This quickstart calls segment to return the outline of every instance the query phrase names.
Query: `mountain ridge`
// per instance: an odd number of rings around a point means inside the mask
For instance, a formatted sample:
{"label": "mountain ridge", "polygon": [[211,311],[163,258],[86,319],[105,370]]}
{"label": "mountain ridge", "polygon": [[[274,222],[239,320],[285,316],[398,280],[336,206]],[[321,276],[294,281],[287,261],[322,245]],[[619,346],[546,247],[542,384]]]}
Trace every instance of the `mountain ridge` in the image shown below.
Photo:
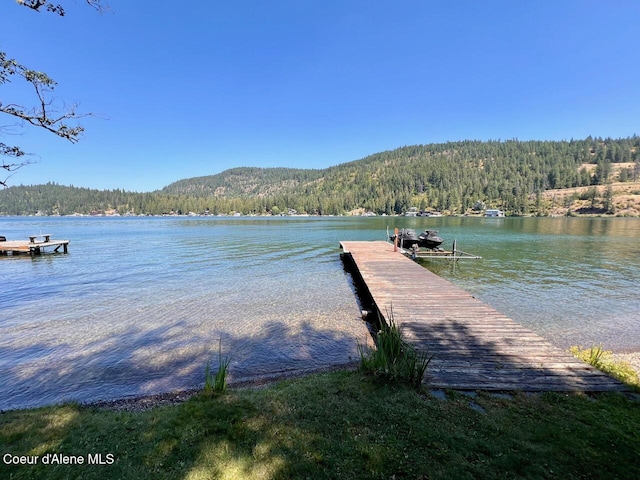
{"label": "mountain ridge", "polygon": [[[551,215],[556,204],[543,193],[554,190],[574,189],[574,194],[562,201],[569,204],[591,195],[591,209],[597,213],[619,213],[620,209],[611,198],[616,193],[604,189],[607,184],[636,182],[640,177],[640,136],[619,139],[587,138],[583,140],[557,141],[465,141],[436,144],[405,146],[373,154],[364,158],[320,169],[237,167],[212,175],[180,179],[156,191],[141,193],[126,192],[120,189],[101,191],[53,184],[11,187],[0,192],[0,214],[4,215],[85,213],[114,210],[120,213],[149,214],[197,212],[259,214],[278,214],[292,210],[312,214],[343,214],[361,210],[381,214],[399,214],[412,207],[422,210],[436,210],[452,214],[464,214],[488,208],[499,208],[513,215]],[[590,188],[588,195],[579,189]]]}

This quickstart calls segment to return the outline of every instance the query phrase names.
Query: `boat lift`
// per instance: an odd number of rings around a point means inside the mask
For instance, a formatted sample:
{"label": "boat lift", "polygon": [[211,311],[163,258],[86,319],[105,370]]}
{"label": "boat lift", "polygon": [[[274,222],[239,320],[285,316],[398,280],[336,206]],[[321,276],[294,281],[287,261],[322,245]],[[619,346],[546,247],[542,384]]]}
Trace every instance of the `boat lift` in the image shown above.
{"label": "boat lift", "polygon": [[[454,239],[451,250],[445,250],[440,248],[432,249],[418,248],[416,252],[412,249],[407,249],[403,247],[401,239],[399,245],[397,240],[398,234],[398,230],[396,227],[395,232],[396,240],[393,242],[394,250],[399,252],[410,258],[415,260],[420,259],[447,259],[451,260],[470,259],[480,259],[483,257],[468,253],[458,249],[456,240]],[[391,244],[388,226],[387,231],[386,241]]]}

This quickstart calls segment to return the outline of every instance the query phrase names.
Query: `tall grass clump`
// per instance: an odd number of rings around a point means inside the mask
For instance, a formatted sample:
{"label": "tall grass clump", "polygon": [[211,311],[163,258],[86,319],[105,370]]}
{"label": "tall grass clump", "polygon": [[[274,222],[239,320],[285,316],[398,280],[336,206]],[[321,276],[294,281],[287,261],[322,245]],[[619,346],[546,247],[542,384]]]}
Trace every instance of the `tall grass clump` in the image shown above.
{"label": "tall grass clump", "polygon": [[425,352],[418,352],[404,340],[401,328],[396,322],[392,310],[388,314],[388,322],[379,315],[379,328],[375,337],[376,349],[366,350],[361,344],[359,347],[361,359],[361,370],[376,377],[382,378],[391,383],[405,383],[417,388],[421,385],[427,368],[433,356]]}
{"label": "tall grass clump", "polygon": [[222,355],[221,338],[219,341],[218,364],[218,369],[214,375],[211,371],[211,364],[210,359],[207,363],[205,370],[205,381],[204,392],[209,395],[214,394],[220,394],[226,392],[228,369],[230,361],[230,357],[223,357]]}
{"label": "tall grass clump", "polygon": [[640,380],[637,373],[629,364],[622,362],[614,361],[612,357],[612,352],[604,350],[602,344],[585,349],[579,346],[571,346],[570,351],[573,355],[607,374],[636,389],[640,389]]}

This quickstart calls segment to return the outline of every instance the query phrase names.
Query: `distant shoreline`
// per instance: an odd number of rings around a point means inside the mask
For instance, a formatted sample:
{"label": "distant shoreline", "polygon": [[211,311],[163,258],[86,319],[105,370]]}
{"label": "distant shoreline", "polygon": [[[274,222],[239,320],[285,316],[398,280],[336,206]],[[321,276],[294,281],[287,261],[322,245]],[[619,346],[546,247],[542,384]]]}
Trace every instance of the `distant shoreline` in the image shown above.
{"label": "distant shoreline", "polygon": [[[108,214],[104,213],[98,214],[83,214],[79,213],[60,215],[52,214],[6,215],[0,214],[0,218],[119,218],[135,218],[139,217],[172,218],[248,218],[256,217],[265,218],[299,217],[304,218],[314,217],[319,218],[342,217],[373,217],[408,218],[402,214],[380,215],[370,212],[363,213],[350,213],[334,215],[306,214],[284,214],[274,215],[266,213],[260,214],[212,214],[200,213],[178,214]],[[565,217],[572,218],[640,218],[640,204],[637,212],[598,213],[597,211],[588,213],[572,211],[557,212],[544,215],[531,214],[521,215],[508,215],[500,218],[560,218]],[[465,213],[461,214],[451,214],[443,213],[440,217],[467,218],[490,218],[480,214]]]}

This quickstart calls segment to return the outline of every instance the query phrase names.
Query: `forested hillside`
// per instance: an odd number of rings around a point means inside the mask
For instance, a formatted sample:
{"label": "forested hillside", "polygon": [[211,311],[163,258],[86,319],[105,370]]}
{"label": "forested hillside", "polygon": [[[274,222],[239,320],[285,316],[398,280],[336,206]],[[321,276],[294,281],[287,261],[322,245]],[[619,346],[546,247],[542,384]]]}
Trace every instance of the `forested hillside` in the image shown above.
{"label": "forested hillside", "polygon": [[[300,213],[319,214],[342,214],[360,210],[383,214],[401,213],[412,207],[422,210],[436,210],[452,214],[463,214],[487,208],[499,208],[511,215],[548,214],[550,206],[545,191],[602,185],[609,186],[614,182],[632,182],[640,180],[640,136],[621,139],[590,138],[574,141],[466,141],[402,147],[322,170],[275,168],[235,168],[216,175],[179,180],[157,192],[133,193],[118,190],[100,191],[52,184],[33,186],[15,186],[0,191],[0,215],[92,213],[112,210],[123,214],[204,213],[278,214],[294,210]],[[603,199],[601,213],[614,213],[614,202]],[[565,203],[578,198],[577,192],[574,197],[563,198]],[[592,190],[592,206],[599,190]],[[615,195],[610,187],[608,195]]]}
{"label": "forested hillside", "polygon": [[221,174],[180,180],[169,185],[162,189],[162,193],[201,197],[258,197],[271,196],[285,190],[291,190],[322,177],[324,170],[277,168],[241,167],[227,170]]}

